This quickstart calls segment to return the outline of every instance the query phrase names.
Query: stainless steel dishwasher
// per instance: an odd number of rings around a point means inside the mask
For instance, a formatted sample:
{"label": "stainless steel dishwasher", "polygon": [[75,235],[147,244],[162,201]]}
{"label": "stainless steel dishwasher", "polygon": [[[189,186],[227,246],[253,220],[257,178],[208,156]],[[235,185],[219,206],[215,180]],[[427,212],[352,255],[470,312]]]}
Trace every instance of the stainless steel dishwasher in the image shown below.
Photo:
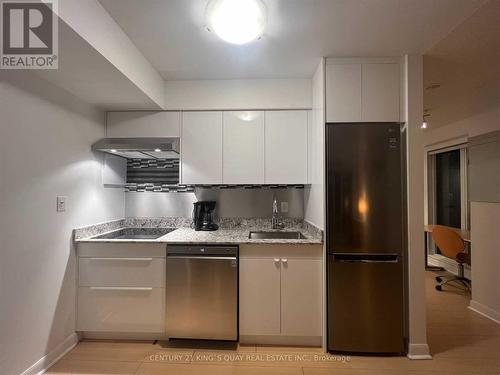
{"label": "stainless steel dishwasher", "polygon": [[218,340],[238,341],[238,246],[225,246],[173,245],[167,247],[166,294],[166,333],[169,338]]}

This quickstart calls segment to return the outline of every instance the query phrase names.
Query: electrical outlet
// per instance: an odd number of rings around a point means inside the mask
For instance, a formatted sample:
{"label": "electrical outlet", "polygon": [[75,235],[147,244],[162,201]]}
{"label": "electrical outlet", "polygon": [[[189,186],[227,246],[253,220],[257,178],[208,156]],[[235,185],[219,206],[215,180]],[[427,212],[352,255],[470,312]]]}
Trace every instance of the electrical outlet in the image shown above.
{"label": "electrical outlet", "polygon": [[67,197],[65,196],[57,196],[57,200],[56,207],[57,212],[62,212],[66,211],[66,205]]}
{"label": "electrical outlet", "polygon": [[281,212],[283,213],[287,213],[288,211],[288,202],[284,201],[285,202],[281,202]]}

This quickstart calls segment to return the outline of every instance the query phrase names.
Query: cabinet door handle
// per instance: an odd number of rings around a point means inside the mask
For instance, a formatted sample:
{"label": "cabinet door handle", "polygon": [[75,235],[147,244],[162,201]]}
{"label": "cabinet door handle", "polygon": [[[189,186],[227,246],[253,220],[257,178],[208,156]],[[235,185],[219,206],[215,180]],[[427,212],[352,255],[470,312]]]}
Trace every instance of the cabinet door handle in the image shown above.
{"label": "cabinet door handle", "polygon": [[140,257],[134,258],[130,258],[108,257],[91,257],[93,258],[88,258],[93,261],[97,260],[124,261],[151,261],[154,259],[152,258],[144,258]]}
{"label": "cabinet door handle", "polygon": [[284,263],[287,263],[288,259],[286,258],[282,258],[282,260],[280,260]]}
{"label": "cabinet door handle", "polygon": [[119,291],[151,291],[154,289],[151,287],[90,287],[91,290],[100,290]]}
{"label": "cabinet door handle", "polygon": [[278,258],[274,258],[274,262],[277,263],[281,260]]}

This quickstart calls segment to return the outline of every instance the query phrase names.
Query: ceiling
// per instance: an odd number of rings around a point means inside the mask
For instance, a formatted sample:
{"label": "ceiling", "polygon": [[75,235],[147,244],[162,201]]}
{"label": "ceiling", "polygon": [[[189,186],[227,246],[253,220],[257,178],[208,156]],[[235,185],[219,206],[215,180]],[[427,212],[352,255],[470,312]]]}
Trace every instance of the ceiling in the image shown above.
{"label": "ceiling", "polygon": [[428,88],[424,92],[424,107],[430,115],[428,119],[430,127],[434,128],[456,122],[475,113],[479,113],[498,105],[500,101],[500,0],[490,0],[446,37],[439,42],[424,55],[424,87],[428,87],[435,83],[441,86],[433,89]]}
{"label": "ceiling", "polygon": [[483,4],[486,0],[263,0],[268,10],[268,25],[262,39],[243,46],[227,44],[205,29],[204,12],[208,0],[99,0],[104,7],[144,55],[166,80],[205,79],[265,78],[311,78],[321,56],[388,56],[426,52]]}

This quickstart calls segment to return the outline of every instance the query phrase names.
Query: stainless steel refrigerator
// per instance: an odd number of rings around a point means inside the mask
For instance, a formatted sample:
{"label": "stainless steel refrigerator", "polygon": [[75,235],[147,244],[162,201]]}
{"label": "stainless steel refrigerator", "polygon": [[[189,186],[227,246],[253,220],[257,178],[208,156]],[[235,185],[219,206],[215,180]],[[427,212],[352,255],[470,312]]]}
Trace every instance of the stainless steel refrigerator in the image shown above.
{"label": "stainless steel refrigerator", "polygon": [[406,347],[405,265],[406,260],[405,169],[405,144],[400,125],[392,123],[358,123],[338,124],[326,124],[327,222],[326,240],[328,255],[328,349],[332,352],[387,354],[405,353]]}

